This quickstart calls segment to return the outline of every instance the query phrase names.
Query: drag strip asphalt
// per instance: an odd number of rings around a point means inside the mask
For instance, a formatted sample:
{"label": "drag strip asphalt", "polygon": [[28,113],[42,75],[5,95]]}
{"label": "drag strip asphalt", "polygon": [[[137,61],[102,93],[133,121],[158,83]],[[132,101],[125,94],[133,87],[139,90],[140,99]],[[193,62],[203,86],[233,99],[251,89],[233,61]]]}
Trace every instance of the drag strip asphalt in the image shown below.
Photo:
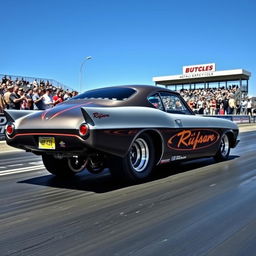
{"label": "drag strip asphalt", "polygon": [[93,175],[86,171],[67,181],[62,181],[49,174],[42,165],[41,158],[32,154],[14,151],[0,154],[0,236],[0,255],[87,255],[155,255],[194,256],[208,255],[212,256],[233,255],[256,255],[256,161],[255,157],[256,149],[256,130],[244,128],[240,136],[241,140],[237,148],[232,150],[230,158],[227,162],[216,163],[210,158],[190,161],[185,163],[167,165],[158,169],[154,179],[146,183],[132,186],[121,184],[113,180],[107,170],[103,174]]}

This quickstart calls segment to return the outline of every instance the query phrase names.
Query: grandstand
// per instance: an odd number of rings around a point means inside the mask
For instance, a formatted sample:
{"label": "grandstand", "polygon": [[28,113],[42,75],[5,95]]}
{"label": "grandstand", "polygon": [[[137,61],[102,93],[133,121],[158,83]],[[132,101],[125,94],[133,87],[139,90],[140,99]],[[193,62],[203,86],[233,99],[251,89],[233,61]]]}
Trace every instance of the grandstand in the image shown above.
{"label": "grandstand", "polygon": [[208,64],[197,65],[187,66],[183,66],[183,74],[167,76],[153,77],[153,81],[154,81],[156,85],[162,85],[169,89],[177,91],[177,90],[186,89],[192,90],[195,89],[222,88],[228,89],[231,86],[236,85],[243,94],[248,94],[249,80],[251,73],[243,69],[226,70],[222,71],[216,71],[216,63],[210,63]]}
{"label": "grandstand", "polygon": [[248,104],[248,96],[249,80],[251,73],[243,69],[226,70],[222,71],[216,71],[216,63],[210,63],[208,64],[185,66],[183,68],[183,73],[179,75],[153,77],[153,81],[158,85],[163,86],[172,90],[180,92],[180,93],[194,111],[203,114],[219,115],[220,114],[245,114],[249,111],[243,111],[248,108],[244,104]]}
{"label": "grandstand", "polygon": [[49,84],[57,88],[61,88],[64,90],[74,91],[74,89],[68,86],[64,85],[64,84],[53,79],[46,78],[30,77],[17,75],[1,74],[0,75],[0,80],[1,80],[6,77],[7,78],[13,81],[22,81],[26,82],[27,85],[32,84],[33,84],[34,81],[36,81],[40,84],[41,82],[45,84]]}

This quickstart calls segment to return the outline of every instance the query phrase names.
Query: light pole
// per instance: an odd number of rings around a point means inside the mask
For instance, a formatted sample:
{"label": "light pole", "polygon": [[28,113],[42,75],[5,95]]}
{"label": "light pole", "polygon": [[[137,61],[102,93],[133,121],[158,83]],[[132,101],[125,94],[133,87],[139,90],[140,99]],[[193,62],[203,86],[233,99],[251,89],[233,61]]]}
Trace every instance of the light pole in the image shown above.
{"label": "light pole", "polygon": [[82,79],[83,75],[82,74],[83,66],[84,66],[86,61],[92,59],[92,57],[90,56],[89,56],[85,57],[85,58],[81,64],[80,69],[80,93],[82,93]]}

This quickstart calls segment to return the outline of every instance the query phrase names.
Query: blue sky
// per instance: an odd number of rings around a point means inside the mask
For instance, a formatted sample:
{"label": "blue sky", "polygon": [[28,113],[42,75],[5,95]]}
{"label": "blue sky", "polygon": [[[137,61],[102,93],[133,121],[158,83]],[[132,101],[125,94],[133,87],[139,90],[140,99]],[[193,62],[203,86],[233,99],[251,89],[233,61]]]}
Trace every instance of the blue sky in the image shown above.
{"label": "blue sky", "polygon": [[51,0],[38,1],[31,0],[1,0],[0,73],[7,74],[52,78],[79,90],[79,70],[84,57],[92,55],[93,59],[86,62],[84,71],[83,90],[91,88],[120,84],[153,84],[152,80],[153,76],[182,74],[182,65],[189,65],[215,62],[218,70],[243,68],[253,73],[250,82],[250,94],[256,95],[256,32],[256,1],[252,0],[193,1],[149,0]]}

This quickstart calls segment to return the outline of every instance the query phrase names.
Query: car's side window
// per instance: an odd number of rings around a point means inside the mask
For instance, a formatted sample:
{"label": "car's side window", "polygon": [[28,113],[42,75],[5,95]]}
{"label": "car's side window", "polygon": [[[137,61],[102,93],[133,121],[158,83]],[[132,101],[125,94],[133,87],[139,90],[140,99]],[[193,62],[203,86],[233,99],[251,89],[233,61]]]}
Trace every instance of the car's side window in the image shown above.
{"label": "car's side window", "polygon": [[150,96],[149,95],[148,100],[154,107],[163,111],[164,109],[163,105],[160,98],[159,94],[155,94]]}
{"label": "car's side window", "polygon": [[162,101],[164,105],[165,109],[168,113],[185,114],[191,114],[191,113],[184,104],[180,98],[180,97],[174,94],[169,93],[165,92],[161,92],[163,93],[160,93]]}

